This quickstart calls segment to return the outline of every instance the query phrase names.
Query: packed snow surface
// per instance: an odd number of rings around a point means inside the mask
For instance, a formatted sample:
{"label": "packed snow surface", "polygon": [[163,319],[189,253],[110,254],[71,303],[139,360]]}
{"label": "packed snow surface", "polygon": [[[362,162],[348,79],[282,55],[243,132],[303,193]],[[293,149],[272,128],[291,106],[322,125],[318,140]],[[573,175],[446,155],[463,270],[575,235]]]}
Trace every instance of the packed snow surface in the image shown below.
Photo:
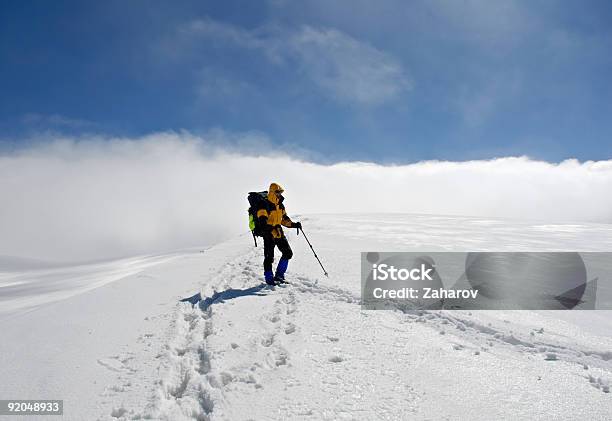
{"label": "packed snow surface", "polygon": [[[145,419],[178,420],[404,420],[579,419],[604,420],[612,419],[612,311],[535,312],[531,311],[363,311],[360,306],[360,251],[612,251],[612,226],[599,224],[561,224],[447,216],[358,214],[354,215],[314,215],[301,217],[305,230],[330,275],[326,278],[305,241],[292,230],[286,230],[295,254],[288,275],[290,285],[275,287],[262,286],[262,247],[254,248],[250,232],[206,249],[68,267],[34,264],[28,270],[27,260],[10,260],[0,271],[0,399],[64,399],[64,416],[44,418],[70,420],[122,420]],[[177,299],[199,293],[203,299],[195,306]]]}

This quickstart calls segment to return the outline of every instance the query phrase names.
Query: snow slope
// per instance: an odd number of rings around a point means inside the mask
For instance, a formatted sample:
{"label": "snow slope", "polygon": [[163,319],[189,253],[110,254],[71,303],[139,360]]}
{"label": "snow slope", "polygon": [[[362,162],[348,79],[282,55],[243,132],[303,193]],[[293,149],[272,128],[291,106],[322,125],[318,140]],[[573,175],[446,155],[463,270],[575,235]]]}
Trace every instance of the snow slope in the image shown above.
{"label": "snow slope", "polygon": [[[546,224],[534,222],[418,215],[317,215],[302,218],[306,231],[331,276],[326,279],[304,240],[289,233],[295,256],[290,265],[290,286],[272,288],[261,286],[261,247],[255,249],[248,234],[204,250],[118,262],[108,262],[103,267],[55,268],[43,272],[4,272],[0,278],[0,332],[1,398],[64,398],[65,420],[167,419],[171,420],[354,419],[479,420],[502,419],[610,419],[612,414],[612,312],[446,311],[362,311],[359,304],[359,252],[368,250],[389,251],[561,250],[612,251],[612,226],[597,224]],[[53,269],[75,274],[71,282],[43,288]],[[23,280],[25,286],[37,282],[45,299],[38,298],[35,288],[7,291]],[[196,306],[176,301],[199,292],[206,298]],[[90,289],[78,273],[85,273],[95,282]],[[50,288],[62,293],[49,299]]]}

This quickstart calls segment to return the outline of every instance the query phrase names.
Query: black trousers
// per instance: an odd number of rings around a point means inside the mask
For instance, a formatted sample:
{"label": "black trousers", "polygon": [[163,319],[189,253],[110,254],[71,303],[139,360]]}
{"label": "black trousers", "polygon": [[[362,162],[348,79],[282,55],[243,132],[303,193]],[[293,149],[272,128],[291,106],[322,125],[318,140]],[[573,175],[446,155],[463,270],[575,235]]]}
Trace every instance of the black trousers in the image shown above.
{"label": "black trousers", "polygon": [[282,254],[281,258],[287,260],[292,259],[293,253],[289,244],[287,240],[284,236],[280,238],[275,238],[271,236],[264,236],[264,271],[272,271],[272,264],[274,260],[274,255],[275,247],[278,247]]}

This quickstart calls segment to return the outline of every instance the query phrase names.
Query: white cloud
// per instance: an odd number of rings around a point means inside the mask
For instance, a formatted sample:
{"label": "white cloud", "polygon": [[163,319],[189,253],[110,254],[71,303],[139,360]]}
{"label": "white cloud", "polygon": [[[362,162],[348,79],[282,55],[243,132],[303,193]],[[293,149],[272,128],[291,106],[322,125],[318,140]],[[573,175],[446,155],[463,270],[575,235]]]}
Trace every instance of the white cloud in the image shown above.
{"label": "white cloud", "polygon": [[410,79],[399,61],[391,55],[335,29],[319,29],[308,26],[304,26],[296,30],[283,29],[278,27],[263,27],[250,31],[228,24],[218,22],[209,19],[194,21],[180,27],[179,32],[183,48],[194,49],[203,38],[211,43],[218,42],[228,43],[242,48],[260,51],[265,58],[274,64],[291,66],[296,63],[302,75],[316,85],[322,93],[340,102],[364,105],[377,105],[393,99],[410,90],[412,85]]}
{"label": "white cloud", "polygon": [[289,51],[299,58],[304,72],[325,92],[329,92],[338,100],[353,103],[372,105],[383,103],[398,96],[404,91],[411,89],[411,82],[403,70],[401,64],[390,55],[367,44],[359,41],[337,30],[320,30],[310,27],[305,27],[299,32],[292,35],[288,41]]}
{"label": "white cloud", "polygon": [[206,244],[246,231],[246,192],[265,188],[273,180],[285,185],[288,214],[324,212],[412,212],[544,219],[548,221],[579,220],[612,221],[612,161],[581,163],[571,160],[556,164],[532,161],[525,157],[463,162],[422,162],[410,165],[388,166],[355,162],[321,165],[281,155],[256,156],[222,148],[218,144],[186,133],[160,133],[137,139],[61,139],[0,156],[0,194],[3,200],[0,210],[0,254],[59,260],[95,259],[159,251]]}

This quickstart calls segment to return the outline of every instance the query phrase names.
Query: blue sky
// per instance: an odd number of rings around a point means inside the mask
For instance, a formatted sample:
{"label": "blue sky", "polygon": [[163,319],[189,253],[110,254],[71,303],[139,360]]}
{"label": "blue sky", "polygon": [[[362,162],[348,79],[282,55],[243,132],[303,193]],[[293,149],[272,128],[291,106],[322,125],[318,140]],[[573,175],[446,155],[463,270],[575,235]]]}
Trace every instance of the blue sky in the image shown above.
{"label": "blue sky", "polygon": [[600,160],[612,158],[612,4],[607,1],[379,1],[296,1],[272,0],[260,2],[73,1],[2,1],[0,7],[0,140],[13,147],[41,132],[136,137],[160,131],[183,130],[205,136],[220,132],[228,143],[239,133],[254,133],[267,140],[267,148],[305,153],[315,161],[363,160],[384,163],[407,163],[426,159],[463,160],[522,155],[554,162],[569,158]]}

